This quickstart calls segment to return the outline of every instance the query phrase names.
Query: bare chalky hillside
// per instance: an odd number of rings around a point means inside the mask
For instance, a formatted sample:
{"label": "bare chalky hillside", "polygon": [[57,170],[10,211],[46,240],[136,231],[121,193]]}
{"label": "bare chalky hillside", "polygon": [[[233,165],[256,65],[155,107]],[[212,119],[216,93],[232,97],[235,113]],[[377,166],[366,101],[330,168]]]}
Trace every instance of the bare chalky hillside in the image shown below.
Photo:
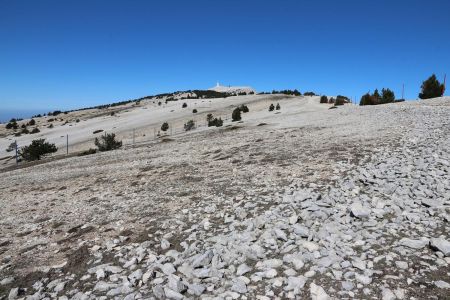
{"label": "bare chalky hillside", "polygon": [[[114,132],[115,119],[128,129],[141,128],[141,142],[112,151],[79,157],[70,157],[0,173],[0,299],[338,299],[450,299],[450,97],[363,107],[347,104],[331,110],[329,104],[319,104],[319,97],[299,97],[264,95],[247,95],[196,103],[202,120],[209,113],[231,116],[232,106],[246,104],[250,111],[242,116],[242,122],[225,121],[222,127],[199,127],[186,133],[145,140],[145,126],[158,125],[173,114],[173,122],[183,123],[191,116],[194,100],[186,101],[190,108],[183,109],[179,101],[165,107],[149,103],[120,112],[115,116],[94,116],[73,124],[74,137],[80,146],[92,143],[82,138],[96,128]],[[281,109],[268,112],[270,103],[280,104]],[[60,136],[63,131],[42,130]],[[143,116],[153,110],[153,119]]]}

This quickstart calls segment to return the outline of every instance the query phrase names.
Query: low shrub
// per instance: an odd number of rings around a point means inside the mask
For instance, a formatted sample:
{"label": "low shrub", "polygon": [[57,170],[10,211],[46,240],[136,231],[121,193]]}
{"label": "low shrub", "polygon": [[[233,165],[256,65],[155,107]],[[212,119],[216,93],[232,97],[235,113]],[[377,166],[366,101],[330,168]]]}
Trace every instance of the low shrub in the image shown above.
{"label": "low shrub", "polygon": [[211,126],[219,127],[223,126],[223,120],[220,118],[214,118],[209,121],[208,122],[208,127],[213,127]]}
{"label": "low shrub", "polygon": [[320,102],[320,103],[324,103],[327,104],[328,102],[329,101],[327,96],[323,95],[322,97],[321,95]]}
{"label": "low shrub", "polygon": [[33,134],[41,132],[40,131],[37,127],[33,129],[30,133]]}
{"label": "low shrub", "polygon": [[95,142],[94,143],[97,147],[99,151],[108,151],[120,148],[122,145],[122,141],[118,141],[115,139],[115,135],[116,134],[112,133],[111,134],[107,134],[103,135],[99,138],[95,138]]}
{"label": "low shrub", "polygon": [[269,111],[273,111],[275,108],[276,107],[272,104],[270,104],[269,109]]}
{"label": "low shrub", "polygon": [[304,96],[315,96],[317,95],[313,92],[306,92],[305,91]]}
{"label": "low shrub", "polygon": [[182,106],[182,108],[186,108],[187,107],[187,103],[183,103]]}
{"label": "low shrub", "polygon": [[245,113],[249,112],[249,108],[245,105],[242,105],[238,108],[240,108],[241,112]]}
{"label": "low shrub", "polygon": [[169,124],[166,122],[164,122],[161,126],[161,130],[164,132],[168,130],[169,128]]}
{"label": "low shrub", "polygon": [[36,139],[38,140],[33,140],[31,144],[27,146],[22,147],[19,152],[21,157],[26,161],[30,161],[39,160],[44,156],[51,153],[57,152],[57,147],[53,144],[46,142],[45,143],[45,139]]}
{"label": "low shrub", "polygon": [[185,131],[189,131],[195,128],[195,122],[193,120],[189,120],[188,122],[184,124],[184,129]]}
{"label": "low shrub", "polygon": [[19,126],[18,125],[16,120],[14,119],[13,119],[6,125],[6,129],[18,129]]}
{"label": "low shrub", "polygon": [[16,142],[12,142],[6,149],[6,152],[10,152],[15,150],[16,148]]}
{"label": "low shrub", "polygon": [[232,120],[233,122],[238,121],[242,120],[241,119],[241,111],[239,107],[238,107],[234,109],[232,113]]}
{"label": "low shrub", "polygon": [[33,119],[31,119],[27,124],[27,126],[34,126],[36,123],[37,122]]}
{"label": "low shrub", "polygon": [[275,109],[277,110],[280,110],[281,108],[279,103],[278,102]]}
{"label": "low shrub", "polygon": [[193,109],[193,113],[197,113],[198,112],[197,109]]}

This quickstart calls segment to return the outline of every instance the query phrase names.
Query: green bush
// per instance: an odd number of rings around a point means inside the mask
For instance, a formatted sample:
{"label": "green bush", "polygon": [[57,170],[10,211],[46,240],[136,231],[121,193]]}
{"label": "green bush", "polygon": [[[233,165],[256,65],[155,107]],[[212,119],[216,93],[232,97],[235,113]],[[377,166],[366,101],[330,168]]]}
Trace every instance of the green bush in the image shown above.
{"label": "green bush", "polygon": [[328,97],[324,95],[322,97],[321,95],[320,102],[321,103],[328,103]]}
{"label": "green bush", "polygon": [[28,123],[27,125],[29,126],[33,126],[37,123],[36,122],[34,119],[31,119]]}
{"label": "green bush", "polygon": [[6,129],[18,129],[19,126],[18,125],[16,120],[14,119],[13,119],[6,125]]}
{"label": "green bush", "polygon": [[223,126],[223,120],[220,118],[214,118],[209,121],[208,122],[208,127],[213,127],[211,126],[219,127]]}
{"label": "green bush", "polygon": [[182,108],[186,108],[187,107],[187,103],[183,103],[182,106]]}
{"label": "green bush", "polygon": [[233,123],[235,121],[240,121],[241,119],[241,111],[239,107],[238,107],[234,109],[232,113],[232,119]]}
{"label": "green bush", "polygon": [[211,122],[209,121],[213,120],[213,114],[209,113],[209,115],[208,113],[206,118],[207,122]]}
{"label": "green bush", "polygon": [[197,109],[193,109],[193,113],[197,113],[198,112]]}
{"label": "green bush", "polygon": [[441,84],[437,79],[435,74],[432,74],[429,78],[422,83],[421,89],[421,93],[419,93],[419,98],[422,99],[426,99],[440,97],[443,95],[445,89],[444,84]]}
{"label": "green bush", "polygon": [[193,120],[189,120],[188,122],[184,124],[184,129],[185,131],[189,131],[195,128],[195,122]]}
{"label": "green bush", "polygon": [[27,146],[22,147],[19,152],[21,157],[25,160],[28,161],[40,160],[41,158],[47,154],[57,152],[57,148],[55,144],[51,144],[47,142],[45,142],[45,139],[36,139],[38,140],[33,140],[31,144]]}
{"label": "green bush", "polygon": [[164,132],[168,130],[169,128],[169,124],[166,122],[164,122],[161,126],[161,130]]}
{"label": "green bush", "polygon": [[38,133],[41,131],[37,128],[34,128],[30,133],[33,134]]}
{"label": "green bush", "polygon": [[281,108],[280,104],[278,102],[275,109],[278,110],[282,109]]}
{"label": "green bush", "polygon": [[99,138],[95,138],[95,142],[94,143],[97,147],[99,151],[108,151],[120,148],[122,145],[122,141],[116,141],[114,132],[110,134],[107,134],[103,135]]}
{"label": "green bush", "polygon": [[275,108],[276,107],[272,104],[270,104],[269,109],[269,111],[273,111]]}
{"label": "green bush", "polygon": [[16,149],[16,142],[12,142],[6,149],[7,152],[10,152]]}
{"label": "green bush", "polygon": [[249,112],[249,108],[245,105],[241,105],[240,108],[241,112],[245,113]]}

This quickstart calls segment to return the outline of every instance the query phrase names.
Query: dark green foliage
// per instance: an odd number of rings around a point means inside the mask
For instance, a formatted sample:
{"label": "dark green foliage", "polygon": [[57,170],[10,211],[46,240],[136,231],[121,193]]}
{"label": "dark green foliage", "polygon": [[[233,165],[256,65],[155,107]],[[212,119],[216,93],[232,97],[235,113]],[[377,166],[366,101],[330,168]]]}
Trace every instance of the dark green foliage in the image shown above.
{"label": "dark green foliage", "polygon": [[270,104],[269,109],[269,111],[273,111],[275,108],[276,107],[272,104]]}
{"label": "dark green foliage", "polygon": [[57,110],[56,111],[50,112],[49,111],[48,116],[56,116],[62,113],[61,111]]}
{"label": "dark green foliage", "polygon": [[334,101],[335,106],[345,105],[343,104],[350,102],[350,99],[348,97],[340,95],[338,95]]}
{"label": "dark green foliage", "polygon": [[329,102],[330,104],[334,104],[335,102],[335,98],[331,97],[329,100]]}
{"label": "dark green foliage", "polygon": [[381,101],[382,104],[389,103],[391,103],[395,101],[395,95],[393,91],[388,88],[387,89],[383,88],[382,90]]}
{"label": "dark green foliage", "polygon": [[249,108],[245,105],[242,105],[238,108],[242,111],[241,112],[245,113],[249,112]]}
{"label": "dark green foliage", "polygon": [[188,122],[184,124],[184,129],[185,131],[189,131],[193,129],[195,129],[195,122],[193,120],[189,120]]}
{"label": "dark green foliage", "polygon": [[279,103],[278,102],[275,109],[277,110],[280,110],[281,108]]}
{"label": "dark green foliage", "polygon": [[13,119],[6,125],[6,129],[18,129],[19,126],[18,125],[16,119]]}
{"label": "dark green foliage", "polygon": [[371,95],[379,102],[381,98],[381,97],[379,93],[378,89],[375,89],[374,93]]}
{"label": "dark green foliage", "polygon": [[240,121],[241,119],[241,111],[239,107],[238,107],[234,109],[232,113],[232,119],[233,123],[235,121]]}
{"label": "dark green foliage", "polygon": [[306,92],[305,91],[304,96],[315,96],[317,95],[313,92]]}
{"label": "dark green foliage", "polygon": [[12,142],[6,149],[7,152],[11,152],[11,151],[15,150],[16,146],[16,142]]}
{"label": "dark green foliage", "polygon": [[110,113],[110,116],[114,116],[115,114],[114,110],[113,112]]}
{"label": "dark green foliage", "polygon": [[197,113],[198,112],[197,109],[193,109],[193,113]]}
{"label": "dark green foliage", "polygon": [[120,148],[122,145],[122,141],[118,141],[115,139],[115,135],[116,134],[112,133],[111,134],[107,134],[103,135],[99,138],[95,138],[95,142],[94,143],[97,147],[99,151],[108,151]]}
{"label": "dark green foliage", "polygon": [[158,104],[158,106],[161,106],[162,103],[159,101]]}
{"label": "dark green foliage", "polygon": [[51,124],[46,127],[50,128],[53,128],[54,126],[55,125]]}
{"label": "dark green foliage", "polygon": [[387,88],[383,88],[382,90],[382,94],[380,96],[380,94],[376,88],[373,94],[367,93],[361,97],[360,104],[361,106],[366,105],[376,105],[390,103],[394,102],[395,98],[395,96],[394,92]]}
{"label": "dark green foliage", "polygon": [[437,79],[435,74],[432,74],[429,78],[422,83],[421,89],[421,93],[419,93],[419,98],[422,99],[426,99],[440,97],[443,95],[445,87]]}
{"label": "dark green foliage", "polygon": [[41,158],[47,154],[56,152],[58,148],[54,145],[56,144],[51,144],[47,142],[45,142],[45,139],[36,139],[38,140],[33,140],[31,144],[27,146],[22,147],[19,152],[21,157],[25,160],[28,161],[40,160]]}
{"label": "dark green foliage", "polygon": [[321,95],[320,102],[321,103],[328,103],[328,97],[324,95],[322,97]]}
{"label": "dark green foliage", "polygon": [[182,108],[186,108],[187,107],[187,103],[183,103],[182,106]]}
{"label": "dark green foliage", "polygon": [[26,127],[21,130],[21,134],[29,134],[30,132],[29,131]]}
{"label": "dark green foliage", "polygon": [[34,126],[36,123],[34,119],[32,119],[26,124],[29,126]]}
{"label": "dark green foliage", "polygon": [[221,127],[223,124],[223,120],[220,118],[212,118],[212,119],[208,121],[208,127],[216,126],[217,127]]}
{"label": "dark green foliage", "polygon": [[166,122],[164,122],[161,126],[161,130],[164,132],[168,130],[169,128],[169,124]]}
{"label": "dark green foliage", "polygon": [[273,89],[272,94],[283,94],[288,95],[301,96],[301,93],[296,89],[294,90],[284,90],[278,91],[274,90]]}
{"label": "dark green foliage", "polygon": [[360,104],[361,106],[368,105],[377,105],[379,100],[373,95],[369,95],[371,94],[367,93],[361,97]]}
{"label": "dark green foliage", "polygon": [[40,131],[37,127],[33,129],[30,133],[33,134],[41,132]]}
{"label": "dark green foliage", "polygon": [[74,122],[79,123],[80,121],[80,119],[76,119],[76,121]]}
{"label": "dark green foliage", "polygon": [[209,115],[208,113],[206,118],[207,122],[211,122],[209,121],[213,120],[213,114],[209,113]]}

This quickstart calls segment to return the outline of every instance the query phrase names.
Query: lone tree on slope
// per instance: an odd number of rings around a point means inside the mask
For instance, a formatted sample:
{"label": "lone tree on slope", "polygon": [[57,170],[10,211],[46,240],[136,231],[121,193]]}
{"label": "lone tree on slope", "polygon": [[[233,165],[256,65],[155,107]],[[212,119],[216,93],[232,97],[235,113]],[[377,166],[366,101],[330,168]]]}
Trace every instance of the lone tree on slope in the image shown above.
{"label": "lone tree on slope", "polygon": [[20,155],[24,160],[29,161],[40,160],[42,156],[44,156],[47,154],[57,152],[57,148],[55,144],[51,144],[47,142],[45,142],[45,139],[36,139],[38,140],[33,140],[31,144],[27,146],[22,147],[22,148],[19,152]]}
{"label": "lone tree on slope", "polygon": [[421,93],[419,93],[419,98],[422,99],[426,99],[440,97],[443,95],[444,91],[444,85],[440,83],[437,79],[435,74],[432,74],[429,78],[422,83],[421,89]]}

